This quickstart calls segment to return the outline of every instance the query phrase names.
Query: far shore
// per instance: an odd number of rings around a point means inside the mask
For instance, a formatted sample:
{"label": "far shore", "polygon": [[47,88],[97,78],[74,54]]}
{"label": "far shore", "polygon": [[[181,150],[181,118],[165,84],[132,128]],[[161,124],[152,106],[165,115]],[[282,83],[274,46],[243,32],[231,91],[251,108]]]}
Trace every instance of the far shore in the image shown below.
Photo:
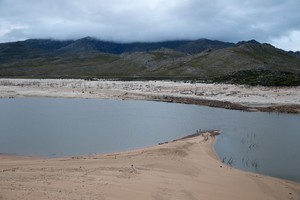
{"label": "far shore", "polygon": [[151,100],[158,101],[171,102],[192,104],[231,109],[247,111],[277,112],[286,113],[300,113],[300,87],[269,87],[221,84],[189,83],[183,82],[161,81],[123,81],[105,80],[89,81],[77,79],[0,79],[0,98],[33,97],[50,97],[73,98],[119,99]]}
{"label": "far shore", "polygon": [[[219,160],[213,148],[216,132],[209,131],[200,135],[195,135],[170,142],[162,143],[156,146],[131,151],[108,154],[47,159],[41,158],[0,154],[0,199],[30,199],[34,200],[43,199],[134,199],[220,199],[224,200],[241,199],[300,199],[300,183],[238,170],[224,164]],[[0,98],[45,97],[74,98],[150,100],[193,104],[248,111],[300,113],[300,87],[277,88],[273,87],[257,87],[216,84],[188,83],[164,81],[134,81],[130,82],[102,80],[98,81],[72,80],[22,79],[0,79]]]}

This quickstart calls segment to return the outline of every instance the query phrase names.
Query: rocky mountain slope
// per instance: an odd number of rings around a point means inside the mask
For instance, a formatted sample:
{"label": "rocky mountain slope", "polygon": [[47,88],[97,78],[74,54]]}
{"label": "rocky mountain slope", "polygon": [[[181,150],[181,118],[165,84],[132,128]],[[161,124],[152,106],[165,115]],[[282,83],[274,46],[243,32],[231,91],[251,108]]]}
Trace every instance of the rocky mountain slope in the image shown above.
{"label": "rocky mountain slope", "polygon": [[151,43],[121,43],[107,42],[87,37],[77,40],[58,41],[54,40],[44,40],[33,39],[20,42],[4,43],[0,44],[0,77],[20,77],[51,78],[111,78],[134,79],[186,79],[235,83],[269,85],[300,85],[300,61],[299,52],[288,52],[274,47],[268,44],[262,44],[253,40],[244,42],[240,42],[236,44],[202,39],[191,41],[186,40],[178,41],[171,41]]}

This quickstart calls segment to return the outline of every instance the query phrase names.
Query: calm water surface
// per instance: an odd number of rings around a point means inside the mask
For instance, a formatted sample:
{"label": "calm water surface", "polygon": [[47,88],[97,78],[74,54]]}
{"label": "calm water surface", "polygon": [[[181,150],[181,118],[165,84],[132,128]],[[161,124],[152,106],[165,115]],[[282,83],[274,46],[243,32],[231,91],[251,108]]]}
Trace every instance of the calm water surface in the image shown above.
{"label": "calm water surface", "polygon": [[171,140],[191,134],[198,130],[221,129],[222,133],[219,137],[215,147],[220,158],[223,162],[238,168],[274,176],[300,181],[300,144],[300,115],[259,113],[251,113],[199,106],[145,101],[127,101],[105,100],[35,98],[20,98],[18,99],[0,99],[0,153],[27,155],[37,155],[53,157],[114,152],[144,147],[157,144],[161,142]]}

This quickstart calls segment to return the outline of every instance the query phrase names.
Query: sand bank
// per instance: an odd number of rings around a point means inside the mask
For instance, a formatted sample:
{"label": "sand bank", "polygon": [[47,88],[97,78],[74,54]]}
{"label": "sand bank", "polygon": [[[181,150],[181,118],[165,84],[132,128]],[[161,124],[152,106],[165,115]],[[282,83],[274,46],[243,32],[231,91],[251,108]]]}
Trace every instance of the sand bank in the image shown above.
{"label": "sand bank", "polygon": [[300,199],[300,184],[288,181],[237,170],[225,165],[217,159],[212,147],[215,139],[211,136],[205,137],[201,135],[195,137],[137,150],[120,153],[77,157],[53,159],[24,158],[0,156],[0,199],[28,199],[32,200],[49,199],[133,199],[207,199],[226,200],[281,199]]}
{"label": "sand bank", "polygon": [[53,97],[76,98],[89,98],[112,99],[131,99],[154,100],[173,102],[178,102],[219,107],[230,109],[235,109],[253,111],[278,112],[300,113],[300,87],[253,87],[241,85],[215,84],[191,83],[164,81],[111,81],[107,80],[91,81],[67,79],[68,80],[54,79],[0,79],[0,98],[29,97]]}

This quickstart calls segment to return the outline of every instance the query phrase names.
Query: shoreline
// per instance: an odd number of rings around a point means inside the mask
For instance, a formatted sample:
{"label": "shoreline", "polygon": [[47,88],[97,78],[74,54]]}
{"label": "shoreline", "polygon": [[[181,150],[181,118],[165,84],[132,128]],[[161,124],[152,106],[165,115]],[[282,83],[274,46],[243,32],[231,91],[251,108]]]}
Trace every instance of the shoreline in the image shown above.
{"label": "shoreline", "polygon": [[213,147],[216,139],[209,131],[200,135],[195,135],[155,146],[123,152],[85,156],[46,159],[40,158],[6,158],[0,155],[0,199],[30,199],[34,200],[43,199],[153,199],[221,199],[225,200],[240,199],[250,200],[257,199],[300,199],[300,183],[290,181],[239,170],[224,164],[218,159]]}
{"label": "shoreline", "polygon": [[77,79],[0,79],[0,98],[37,97],[81,98],[104,99],[118,99],[147,100],[191,104],[253,112],[257,111],[266,112],[291,113],[300,113],[300,87],[271,87],[219,84],[189,83],[165,81],[114,81],[110,80],[88,81]]}
{"label": "shoreline", "polygon": [[[172,199],[176,198],[183,199],[197,199],[205,197],[207,199],[251,199],[255,198],[262,199],[300,199],[300,183],[239,170],[223,164],[215,151],[214,146],[216,139],[210,136],[205,137],[199,135],[194,137],[188,137],[170,142],[161,143],[155,146],[123,152],[85,156],[58,158],[39,158],[27,156],[12,156],[0,154],[0,182],[0,199],[20,199],[24,198],[35,199],[49,198],[54,199],[76,199],[83,197],[93,199]],[[27,80],[13,83],[17,85],[0,85],[0,98],[39,97],[118,99],[155,100],[160,101],[191,104],[242,110],[249,111],[265,111],[266,101],[249,107],[233,101],[221,101],[217,99],[208,99],[215,96],[203,98],[197,98],[190,94],[182,94],[182,90],[176,84],[171,86],[172,92],[143,91],[143,87],[148,88],[148,83],[133,85],[128,89],[110,89],[118,83],[113,81],[104,89],[89,87],[67,87],[67,84],[78,84],[78,80],[72,80],[68,83],[51,81],[42,86],[43,82],[38,82],[24,84]],[[284,110],[271,110],[278,112],[287,112],[291,105],[296,105],[296,112],[291,113],[299,113],[298,102],[294,104],[286,104],[278,103],[272,107],[284,106]],[[96,192],[94,184],[101,188],[101,193]],[[64,87],[49,85],[54,83],[64,85]],[[186,184],[182,192],[181,179]],[[149,162],[148,157],[153,157],[153,163]],[[80,175],[81,184],[75,179]],[[147,191],[146,195],[136,190]],[[82,169],[86,164],[87,173]],[[201,189],[195,187],[195,183],[199,185]],[[184,89],[195,86],[187,85]],[[295,96],[299,95],[297,87]],[[138,161],[138,165],[130,164]],[[61,180],[60,176],[64,176],[65,180]],[[255,109],[258,105],[262,110]],[[133,88],[139,85],[137,91]],[[81,84],[88,83],[84,80]],[[177,187],[172,183],[177,182]],[[19,185],[13,184],[20,181]],[[214,191],[215,186],[219,191]],[[196,87],[204,87],[202,84]],[[180,168],[176,165],[180,162]],[[101,181],[100,185],[96,180]],[[102,182],[102,178],[107,181]],[[149,179],[149,183],[144,182]],[[83,189],[88,189],[88,193]],[[33,85],[38,83],[39,86]]]}

